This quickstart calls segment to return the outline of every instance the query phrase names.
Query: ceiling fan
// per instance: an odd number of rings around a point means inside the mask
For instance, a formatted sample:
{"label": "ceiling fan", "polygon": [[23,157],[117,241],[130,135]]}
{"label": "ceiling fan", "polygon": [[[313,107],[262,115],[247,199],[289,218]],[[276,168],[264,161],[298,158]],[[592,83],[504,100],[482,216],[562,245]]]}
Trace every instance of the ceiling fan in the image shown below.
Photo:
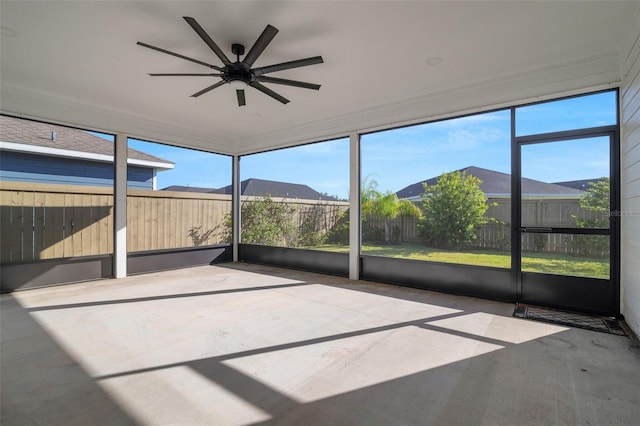
{"label": "ceiling fan", "polygon": [[287,79],[265,76],[269,73],[306,66],[323,63],[322,56],[317,56],[255,68],[251,67],[279,31],[274,27],[268,24],[241,62],[240,56],[244,55],[245,47],[241,44],[236,43],[232,44],[231,51],[236,57],[236,61],[232,62],[193,17],[184,17],[185,20],[223,63],[222,67],[214,65],[157,47],[138,41],[138,45],[196,63],[218,71],[217,73],[152,73],[148,75],[155,77],[182,76],[218,77],[222,79],[190,96],[197,97],[225,84],[235,87],[239,106],[246,105],[245,93],[244,88],[250,86],[279,101],[284,104],[290,102],[286,98],[265,86],[261,83],[270,83],[319,90],[321,85]]}

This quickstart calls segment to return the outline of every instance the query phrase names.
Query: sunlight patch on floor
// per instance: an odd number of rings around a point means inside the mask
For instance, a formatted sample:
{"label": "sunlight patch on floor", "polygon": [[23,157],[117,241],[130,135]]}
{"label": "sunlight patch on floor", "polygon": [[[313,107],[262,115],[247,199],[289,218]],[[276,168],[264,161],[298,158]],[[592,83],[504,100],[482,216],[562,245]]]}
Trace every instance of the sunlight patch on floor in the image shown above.
{"label": "sunlight patch on floor", "polygon": [[402,328],[341,339],[305,346],[227,360],[225,364],[289,396],[308,402],[333,396],[417,373],[501,349],[502,346],[478,341],[446,333],[441,333],[410,326]]}
{"label": "sunlight patch on floor", "polygon": [[480,312],[476,312],[467,315],[428,322],[428,324],[448,329],[499,340],[510,343],[518,344],[533,340],[553,334],[568,330],[568,328],[555,325],[540,323],[529,321],[524,325],[521,319],[496,315]]}

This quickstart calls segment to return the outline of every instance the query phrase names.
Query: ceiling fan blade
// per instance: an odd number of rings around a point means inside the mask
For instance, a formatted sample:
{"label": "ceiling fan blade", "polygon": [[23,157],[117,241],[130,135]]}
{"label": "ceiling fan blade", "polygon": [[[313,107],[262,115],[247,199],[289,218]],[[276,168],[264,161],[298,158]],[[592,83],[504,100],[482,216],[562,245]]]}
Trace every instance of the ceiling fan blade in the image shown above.
{"label": "ceiling fan blade", "polygon": [[255,61],[261,54],[278,32],[278,29],[270,25],[267,25],[259,37],[249,51],[242,62],[251,67]]}
{"label": "ceiling fan blade", "polygon": [[220,67],[210,64],[188,57],[179,54],[157,47],[141,42],[137,42],[138,45],[154,50],[167,54],[189,61],[220,71],[223,71]]}
{"label": "ceiling fan blade", "polygon": [[224,80],[222,80],[210,86],[209,86],[202,90],[190,96],[193,97],[198,97],[226,83]]}
{"label": "ceiling fan blade", "polygon": [[250,86],[255,88],[269,96],[279,101],[284,104],[288,104],[289,100],[261,84],[256,81],[254,81],[249,83]]}
{"label": "ceiling fan blade", "polygon": [[238,106],[244,106],[246,105],[245,92],[243,89],[238,89],[236,90],[238,102]]}
{"label": "ceiling fan blade", "polygon": [[219,77],[223,75],[224,74],[216,73],[150,73],[149,76],[202,76],[208,76]]}
{"label": "ceiling fan blade", "polygon": [[229,65],[231,63],[224,53],[198,23],[194,18],[190,17],[183,17],[184,19],[194,30],[211,49],[219,58],[225,65]]}
{"label": "ceiling fan blade", "polygon": [[323,60],[321,56],[315,56],[317,57],[312,57],[298,60],[256,68],[251,71],[257,76],[260,76],[264,74],[289,69],[323,63]]}
{"label": "ceiling fan blade", "polygon": [[266,83],[271,83],[291,86],[317,90],[321,87],[321,85],[304,82],[286,79],[278,78],[263,76],[257,76],[255,81]]}

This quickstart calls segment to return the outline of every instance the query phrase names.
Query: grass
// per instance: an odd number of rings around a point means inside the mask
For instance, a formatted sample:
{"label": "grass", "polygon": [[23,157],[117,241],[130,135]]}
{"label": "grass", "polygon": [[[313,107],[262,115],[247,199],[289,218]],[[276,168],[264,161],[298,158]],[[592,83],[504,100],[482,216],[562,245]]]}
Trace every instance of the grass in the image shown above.
{"label": "grass", "polygon": [[[401,245],[363,245],[362,254],[428,261],[506,268],[511,268],[511,255],[507,252],[483,250],[450,251],[411,244]],[[528,252],[523,254],[522,261],[522,270],[529,272],[551,273],[565,275],[605,278],[609,279],[609,259],[598,259],[577,257],[558,253],[536,253]],[[313,247],[314,249],[338,252],[349,252],[349,246],[325,245]]]}

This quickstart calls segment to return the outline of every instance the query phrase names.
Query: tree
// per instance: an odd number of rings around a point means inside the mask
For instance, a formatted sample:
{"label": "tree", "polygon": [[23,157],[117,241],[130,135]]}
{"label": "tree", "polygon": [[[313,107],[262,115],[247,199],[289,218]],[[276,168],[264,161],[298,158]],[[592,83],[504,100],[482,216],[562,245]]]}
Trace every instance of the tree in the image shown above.
{"label": "tree", "polygon": [[[596,213],[595,217],[590,219],[573,216],[577,226],[581,228],[608,228],[609,224],[606,217],[610,211],[610,178],[601,178],[595,182],[591,182],[589,187],[586,192],[581,198],[579,202],[580,207],[587,211]],[[597,235],[575,235],[573,244],[577,250],[579,255],[590,257],[606,256],[609,252],[609,240],[605,237]]]}
{"label": "tree", "polygon": [[[605,213],[610,211],[610,178],[601,178],[595,182],[591,182],[590,185],[585,194],[580,200],[580,207],[586,210],[596,212]],[[601,223],[605,222],[601,219],[600,219]]]}
{"label": "tree", "polygon": [[405,199],[399,199],[396,194],[389,191],[382,193],[377,190],[377,182],[368,178],[363,181],[361,196],[361,209],[363,215],[373,215],[383,220],[384,226],[384,240],[385,244],[389,244],[391,239],[390,221],[400,216],[411,216],[419,218],[421,213],[418,207],[410,201]]}
{"label": "tree", "polygon": [[[243,243],[277,246],[284,240],[286,246],[295,246],[295,231],[292,219],[292,208],[285,203],[273,201],[270,196],[263,196],[247,201],[242,202],[241,209],[241,235]],[[231,241],[232,229],[232,224],[231,215],[228,215],[225,224],[226,231],[225,233],[227,241]]]}
{"label": "tree", "polygon": [[484,216],[488,208],[485,195],[480,186],[482,181],[476,177],[459,171],[442,174],[434,185],[423,184],[423,209],[424,215],[418,224],[418,228],[425,243],[436,247],[451,249],[456,249],[466,246],[476,238],[476,228],[489,220]]}
{"label": "tree", "polygon": [[299,228],[297,241],[299,246],[316,246],[322,244],[324,241],[325,237],[327,206],[326,204],[317,204],[301,211],[302,221]]}

